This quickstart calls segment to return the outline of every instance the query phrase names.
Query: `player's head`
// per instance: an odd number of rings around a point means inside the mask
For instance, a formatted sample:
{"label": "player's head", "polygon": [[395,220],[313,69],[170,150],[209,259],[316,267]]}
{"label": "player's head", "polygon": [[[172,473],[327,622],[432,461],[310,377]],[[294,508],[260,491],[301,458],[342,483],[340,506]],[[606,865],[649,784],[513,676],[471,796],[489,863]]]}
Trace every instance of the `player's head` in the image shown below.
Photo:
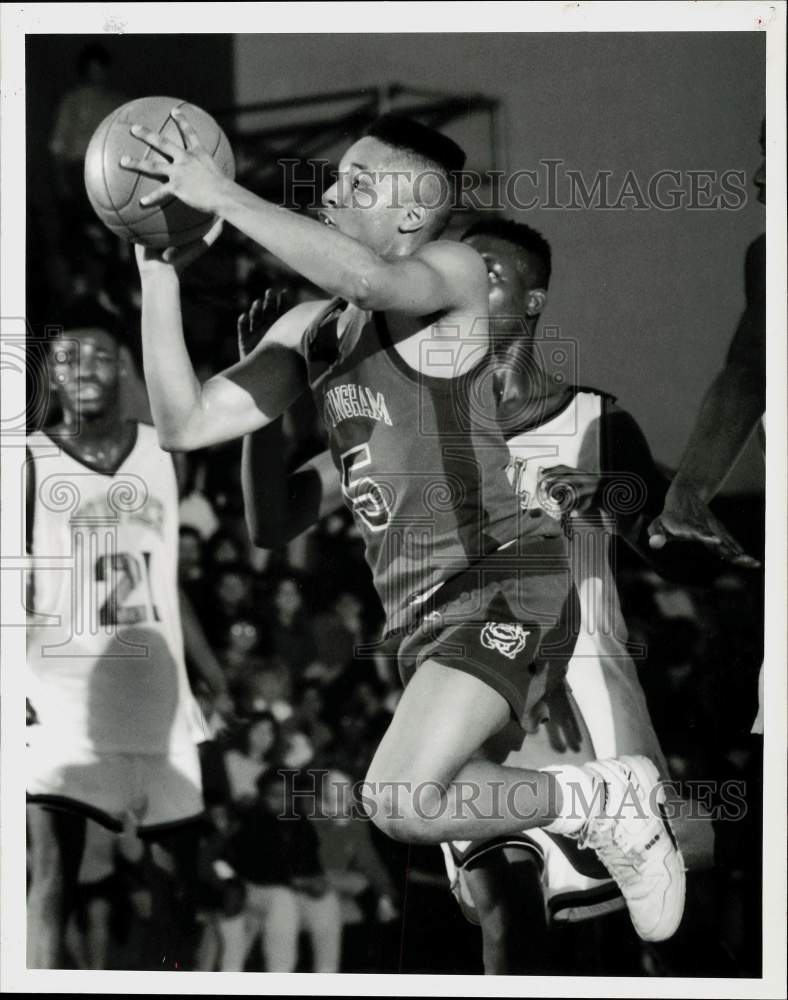
{"label": "player's head", "polygon": [[758,190],[758,199],[762,204],[766,204],[766,165],[765,158],[766,154],[765,147],[765,117],[761,124],[760,137],[759,142],[762,161],[756,172],[753,182]]}
{"label": "player's head", "polygon": [[90,298],[78,298],[71,303],[63,317],[62,332],[50,343],[49,358],[50,383],[66,418],[77,416],[87,419],[103,416],[118,404],[121,371],[120,352],[121,327],[117,318]]}
{"label": "player's head", "polygon": [[433,129],[400,115],[386,114],[375,121],[363,136],[346,151],[340,162],[336,181],[323,195],[322,220],[363,243],[382,256],[401,256],[438,237],[448,222],[454,202],[454,176],[464,166],[465,154],[452,140]]}
{"label": "player's head", "polygon": [[472,246],[483,258],[487,267],[490,316],[495,317],[520,317],[535,321],[545,307],[551,271],[551,250],[548,242],[540,233],[526,224],[500,219],[475,223],[463,234],[462,241]]}

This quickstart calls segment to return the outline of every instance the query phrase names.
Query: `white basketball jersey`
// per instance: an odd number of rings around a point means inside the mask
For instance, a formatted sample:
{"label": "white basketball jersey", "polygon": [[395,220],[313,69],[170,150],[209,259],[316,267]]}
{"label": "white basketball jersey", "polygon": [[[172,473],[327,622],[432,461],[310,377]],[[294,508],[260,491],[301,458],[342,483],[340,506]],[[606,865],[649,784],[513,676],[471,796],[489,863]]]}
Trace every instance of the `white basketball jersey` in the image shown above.
{"label": "white basketball jersey", "polygon": [[[566,679],[587,723],[597,757],[615,756],[619,752],[646,752],[662,770],[663,759],[628,646],[628,637],[610,559],[614,527],[612,519],[598,512],[589,518],[570,518],[572,571],[579,598],[581,619],[575,648]],[[540,507],[550,512],[549,503],[537,488],[539,470],[559,465],[591,472],[604,472],[605,394],[578,389],[567,406],[544,422],[508,436],[510,455],[508,474],[525,509]],[[626,504],[626,496],[617,498]]]}
{"label": "white basketball jersey", "polygon": [[154,427],[138,424],[133,446],[115,473],[103,473],[71,456],[40,431],[28,437],[36,486],[28,532],[32,542],[33,587],[28,632],[28,665],[31,676],[30,697],[48,739],[61,738],[71,747],[86,745],[103,752],[160,753],[193,744],[188,723],[193,701],[186,675],[177,588],[178,494],[172,458],[159,447]]}

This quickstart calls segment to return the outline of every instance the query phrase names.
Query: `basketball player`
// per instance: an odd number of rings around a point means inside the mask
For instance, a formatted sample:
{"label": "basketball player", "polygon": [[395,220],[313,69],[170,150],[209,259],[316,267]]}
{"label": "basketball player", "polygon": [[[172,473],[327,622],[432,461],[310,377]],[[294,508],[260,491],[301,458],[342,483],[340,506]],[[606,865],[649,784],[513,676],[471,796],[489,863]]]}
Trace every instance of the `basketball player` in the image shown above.
{"label": "basketball player", "polygon": [[[64,331],[51,344],[49,358],[51,385],[63,412],[60,422],[50,430],[33,432],[27,440],[28,548],[33,560],[28,599],[28,665],[34,724],[28,727],[28,828],[31,841],[32,870],[28,902],[28,967],[62,967],[65,929],[74,898],[88,820],[119,832],[128,814],[133,814],[166,876],[181,875],[182,898],[178,907],[158,901],[163,967],[186,963],[180,926],[190,919],[188,904],[199,818],[204,810],[195,737],[195,707],[186,676],[176,573],[178,492],[172,457],[159,448],[153,427],[122,419],[119,403],[119,345],[117,319],[90,300],[77,300],[64,316]],[[202,665],[211,657],[197,650],[195,661]],[[221,684],[218,665],[208,683]]]}
{"label": "basketball player", "polygon": [[[572,565],[581,605],[579,637],[567,674],[569,692],[557,691],[549,700],[551,720],[524,741],[511,724],[487,743],[485,750],[507,764],[578,762],[594,757],[638,752],[650,757],[667,780],[667,768],[626,641],[609,551],[614,530],[640,552],[653,557],[645,540],[645,522],[661,503],[667,484],[656,469],[638,424],[606,394],[572,384],[559,372],[559,381],[545,373],[543,352],[569,348],[558,340],[533,341],[539,316],[546,305],[551,267],[551,249],[542,236],[526,225],[497,220],[474,225],[462,238],[480,254],[487,266],[496,402],[511,454],[510,475],[525,510],[559,506],[560,490],[571,491]],[[482,927],[486,971],[493,974],[537,973],[546,956],[538,936],[546,930],[545,915],[556,922],[585,920],[623,907],[623,899],[603,868],[577,851],[571,840],[531,830],[530,834],[442,845],[451,885],[465,915]],[[285,452],[278,440],[263,440],[264,431],[245,438],[245,504],[251,532],[260,544],[280,542],[342,502],[326,469],[325,455],[318,455],[287,480],[287,491],[260,472]],[[242,354],[250,351],[277,314],[277,295],[271,291],[238,321]],[[605,492],[613,499],[628,491],[631,497],[618,511],[604,502]],[[523,948],[523,927],[528,927],[529,950]],[[698,854],[696,830],[689,845]]]}
{"label": "basketball player", "polygon": [[[507,834],[535,826],[574,835],[597,852],[622,889],[638,932],[648,940],[671,936],[680,922],[684,896],[683,864],[668,824],[647,801],[659,799],[657,768],[643,756],[546,771],[502,767],[473,754],[512,717],[527,731],[542,721],[545,693],[562,681],[572,649],[576,594],[570,580],[567,547],[558,522],[547,516],[523,517],[506,476],[507,447],[497,427],[487,357],[487,280],[482,260],[466,245],[437,241],[451,211],[449,178],[465,158],[450,140],[413,122],[386,115],[342,156],[337,182],[323,195],[323,225],[271,205],[222,176],[184,115],[172,112],[184,136],[185,149],[137,124],[131,131],[154,151],[146,159],[122,158],[123,166],[166,180],[141,201],[154,205],[174,196],[235,226],[335,298],[297,306],[278,321],[250,357],[199,386],[183,341],[177,266],[197,251],[137,251],[143,295],[143,353],[152,409],[163,447],[189,450],[250,433],[277,418],[308,387],[322,410],[346,501],[365,540],[367,557],[387,618],[387,636],[406,688],[368,771],[365,802],[377,826],[393,837],[426,843]],[[572,803],[582,790],[585,809]]]}

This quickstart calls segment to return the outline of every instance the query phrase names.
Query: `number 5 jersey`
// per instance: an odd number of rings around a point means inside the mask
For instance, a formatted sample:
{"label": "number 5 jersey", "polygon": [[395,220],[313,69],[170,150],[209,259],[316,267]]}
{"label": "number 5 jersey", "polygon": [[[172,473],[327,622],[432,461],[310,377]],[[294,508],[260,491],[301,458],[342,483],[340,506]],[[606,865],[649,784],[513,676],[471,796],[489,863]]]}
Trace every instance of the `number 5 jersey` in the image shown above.
{"label": "number 5 jersey", "polygon": [[83,462],[40,431],[29,436],[27,537],[32,566],[28,598],[28,646],[29,696],[43,729],[69,747],[89,747],[99,752],[160,754],[194,745],[189,722],[194,705],[185,669],[177,587],[178,493],[172,458],[159,447],[154,427],[139,424],[130,450],[115,471],[107,473]]}

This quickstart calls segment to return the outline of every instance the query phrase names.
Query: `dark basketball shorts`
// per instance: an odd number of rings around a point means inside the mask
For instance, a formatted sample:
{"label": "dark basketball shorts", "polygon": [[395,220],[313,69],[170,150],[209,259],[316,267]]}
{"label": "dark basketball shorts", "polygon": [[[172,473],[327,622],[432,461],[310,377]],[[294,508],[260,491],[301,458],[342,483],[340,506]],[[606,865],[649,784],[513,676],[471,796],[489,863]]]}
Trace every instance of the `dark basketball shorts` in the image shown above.
{"label": "dark basketball shorts", "polygon": [[564,538],[528,539],[492,554],[443,584],[419,609],[411,624],[386,636],[386,652],[396,657],[400,676],[405,686],[428,658],[474,676],[501,694],[510,705],[513,716],[526,732],[533,732],[550,716],[544,698],[553,689],[563,684],[576,639],[580,619],[577,593],[572,580]]}

